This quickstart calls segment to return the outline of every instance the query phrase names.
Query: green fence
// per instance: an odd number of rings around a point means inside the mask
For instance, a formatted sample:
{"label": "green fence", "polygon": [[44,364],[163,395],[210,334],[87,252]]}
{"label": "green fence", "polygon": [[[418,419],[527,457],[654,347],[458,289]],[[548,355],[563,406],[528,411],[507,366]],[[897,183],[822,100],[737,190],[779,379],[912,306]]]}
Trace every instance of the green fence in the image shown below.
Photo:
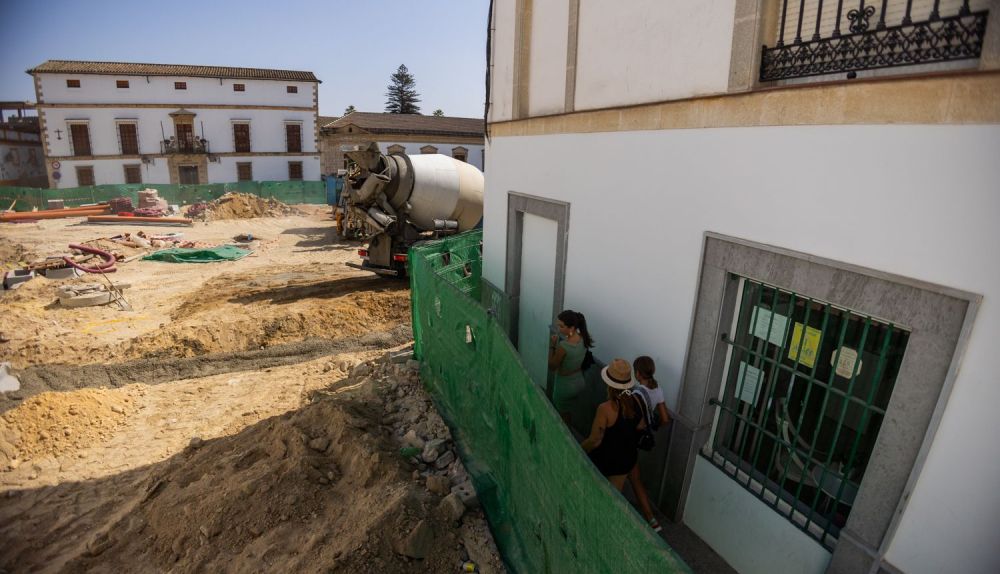
{"label": "green fence", "polygon": [[146,189],[157,189],[161,197],[171,204],[181,205],[213,200],[228,192],[250,193],[267,198],[275,198],[287,204],[305,203],[316,204],[325,204],[327,200],[325,184],[321,181],[255,181],[218,184],[185,185],[165,184],[120,184],[58,189],[44,189],[21,187],[0,187],[0,209],[7,209],[13,202],[15,211],[30,211],[36,208],[45,209],[49,199],[61,199],[67,207],[110,200],[117,197],[130,197],[134,203],[138,203],[138,191]]}
{"label": "green fence", "polygon": [[501,323],[511,317],[502,293],[482,281],[481,230],[413,247],[409,253],[415,352],[422,364],[422,377],[441,412],[453,430],[456,442],[476,487],[504,558],[513,571],[525,573],[689,572],[682,560],[648,527],[643,519],[592,465],[539,388],[530,379]]}

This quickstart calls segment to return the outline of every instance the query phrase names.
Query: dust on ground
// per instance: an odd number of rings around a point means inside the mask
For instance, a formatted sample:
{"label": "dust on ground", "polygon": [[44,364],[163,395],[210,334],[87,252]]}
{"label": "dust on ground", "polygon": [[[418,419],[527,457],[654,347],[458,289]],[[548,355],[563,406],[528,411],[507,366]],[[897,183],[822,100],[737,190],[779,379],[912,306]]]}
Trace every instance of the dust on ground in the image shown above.
{"label": "dust on ground", "polygon": [[[339,242],[327,206],[297,206],[294,214],[201,222],[176,230],[198,245],[218,245],[251,235],[254,254],[238,261],[199,265],[129,260],[108,278],[131,285],[124,291],[133,311],[107,306],[67,309],[55,303],[58,285],[104,281],[91,276],[59,281],[37,278],[0,295],[0,329],[10,341],[0,343],[0,353],[21,379],[23,388],[0,399],[0,571],[86,572],[213,571],[458,572],[470,558],[483,573],[503,571],[487,526],[446,428],[419,384],[415,366],[388,362],[383,355],[411,340],[408,285],[353,270],[343,264],[356,259],[357,244]],[[72,219],[0,227],[0,248],[21,258],[61,254],[74,242],[108,246],[106,237],[143,230],[141,226],[89,226]],[[401,457],[400,446],[424,447],[414,459]]]}
{"label": "dust on ground", "polygon": [[33,252],[21,244],[4,237],[0,237],[0,269],[9,269],[16,266],[20,263],[30,262],[37,258],[37,254]]}

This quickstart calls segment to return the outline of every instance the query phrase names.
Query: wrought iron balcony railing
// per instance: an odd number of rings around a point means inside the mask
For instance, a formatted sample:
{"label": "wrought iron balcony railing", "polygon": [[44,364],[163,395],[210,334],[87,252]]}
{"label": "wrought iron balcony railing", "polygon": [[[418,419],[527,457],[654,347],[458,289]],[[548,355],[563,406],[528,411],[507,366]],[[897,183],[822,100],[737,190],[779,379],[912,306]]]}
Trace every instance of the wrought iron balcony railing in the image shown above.
{"label": "wrought iron balcony railing", "polygon": [[161,153],[166,154],[206,154],[210,153],[210,148],[208,140],[204,139],[179,139],[172,137],[161,141]]}
{"label": "wrought iron balcony railing", "polygon": [[[969,0],[963,0],[957,14],[942,16],[939,12],[940,0],[934,0],[930,15],[919,14],[925,19],[914,21],[911,15],[913,0],[905,0],[905,10],[899,23],[887,26],[887,11],[901,13],[904,0],[850,1],[846,13],[843,0],[837,0],[834,20],[823,14],[823,0],[818,0],[818,7],[806,8],[807,0],[798,0],[798,10],[789,11],[789,0],[782,0],[779,35],[774,47],[764,46],[760,71],[760,81],[770,81],[842,73],[852,79],[858,71],[980,58],[989,10],[972,10]],[[787,41],[794,31],[794,39]],[[809,39],[803,40],[804,32]]]}

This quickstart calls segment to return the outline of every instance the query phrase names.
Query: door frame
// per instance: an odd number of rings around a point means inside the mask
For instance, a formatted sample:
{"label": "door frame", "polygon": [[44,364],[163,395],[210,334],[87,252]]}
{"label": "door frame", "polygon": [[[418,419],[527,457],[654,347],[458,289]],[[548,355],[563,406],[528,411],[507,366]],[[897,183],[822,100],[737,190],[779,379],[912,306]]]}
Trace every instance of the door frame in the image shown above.
{"label": "door frame", "polygon": [[508,194],[507,225],[507,238],[505,272],[505,290],[510,298],[512,309],[510,331],[511,340],[516,348],[518,344],[520,286],[521,272],[523,221],[525,213],[557,221],[556,263],[553,298],[553,320],[564,303],[565,277],[567,256],[570,207],[569,203],[511,191]]}

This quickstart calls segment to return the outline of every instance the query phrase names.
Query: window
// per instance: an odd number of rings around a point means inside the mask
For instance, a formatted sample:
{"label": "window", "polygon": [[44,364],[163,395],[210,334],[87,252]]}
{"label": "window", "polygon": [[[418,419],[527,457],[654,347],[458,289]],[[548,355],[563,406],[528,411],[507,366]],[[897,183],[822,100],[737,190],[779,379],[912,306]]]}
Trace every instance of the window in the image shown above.
{"label": "window", "polygon": [[194,165],[182,165],[178,167],[178,179],[180,184],[189,185],[195,185],[199,183],[198,167]]}
{"label": "window", "polygon": [[69,123],[70,139],[72,155],[77,156],[88,156],[92,155],[89,133],[89,125],[83,122]]}
{"label": "window", "polygon": [[252,173],[252,162],[236,162],[237,172],[237,181],[252,181],[253,178]]}
{"label": "window", "polygon": [[124,170],[125,184],[135,184],[142,183],[141,170],[141,166],[138,164],[123,165]]}
{"label": "window", "polygon": [[302,162],[298,161],[293,162],[288,162],[288,180],[303,180],[303,171]]}
{"label": "window", "polygon": [[139,155],[139,150],[137,132],[137,124],[134,122],[118,122],[118,132],[121,154],[124,155]]}
{"label": "window", "polygon": [[234,146],[234,151],[243,153],[247,153],[251,151],[250,126],[249,122],[239,122],[233,124]]}
{"label": "window", "polygon": [[186,82],[174,82],[174,89],[177,90],[186,90],[187,86]]}
{"label": "window", "polygon": [[194,138],[193,125],[185,123],[177,123],[175,126],[175,130],[178,149],[179,153],[193,153],[195,148],[194,143]]}
{"label": "window", "polygon": [[421,146],[420,150],[422,154],[434,154],[438,153],[438,148],[432,145],[426,145],[422,147]]}
{"label": "window", "polygon": [[129,86],[129,81],[125,80],[117,80],[116,83],[116,87],[119,89],[127,89],[131,86]]}
{"label": "window", "polygon": [[881,320],[748,279],[741,279],[733,334],[724,334],[722,340],[728,345],[729,355],[721,400],[712,400],[719,408],[712,441],[712,463],[831,550],[849,515],[872,454],[903,357],[909,332]]}
{"label": "window", "polygon": [[289,85],[287,86],[286,87],[286,92],[292,94],[298,93],[298,87],[293,85]]}
{"label": "window", "polygon": [[245,84],[233,84],[233,91],[236,92],[245,92]]}
{"label": "window", "polygon": [[77,179],[77,186],[91,186],[95,185],[94,171],[92,166],[76,166],[75,168]]}
{"label": "window", "polygon": [[67,78],[66,83],[67,88],[79,88],[81,87],[81,83],[79,79],[68,79]]}
{"label": "window", "polygon": [[286,137],[286,148],[288,152],[302,152],[301,123],[285,123]]}
{"label": "window", "polygon": [[452,157],[463,162],[467,162],[468,152],[467,148],[460,146],[458,146],[452,149]]}

